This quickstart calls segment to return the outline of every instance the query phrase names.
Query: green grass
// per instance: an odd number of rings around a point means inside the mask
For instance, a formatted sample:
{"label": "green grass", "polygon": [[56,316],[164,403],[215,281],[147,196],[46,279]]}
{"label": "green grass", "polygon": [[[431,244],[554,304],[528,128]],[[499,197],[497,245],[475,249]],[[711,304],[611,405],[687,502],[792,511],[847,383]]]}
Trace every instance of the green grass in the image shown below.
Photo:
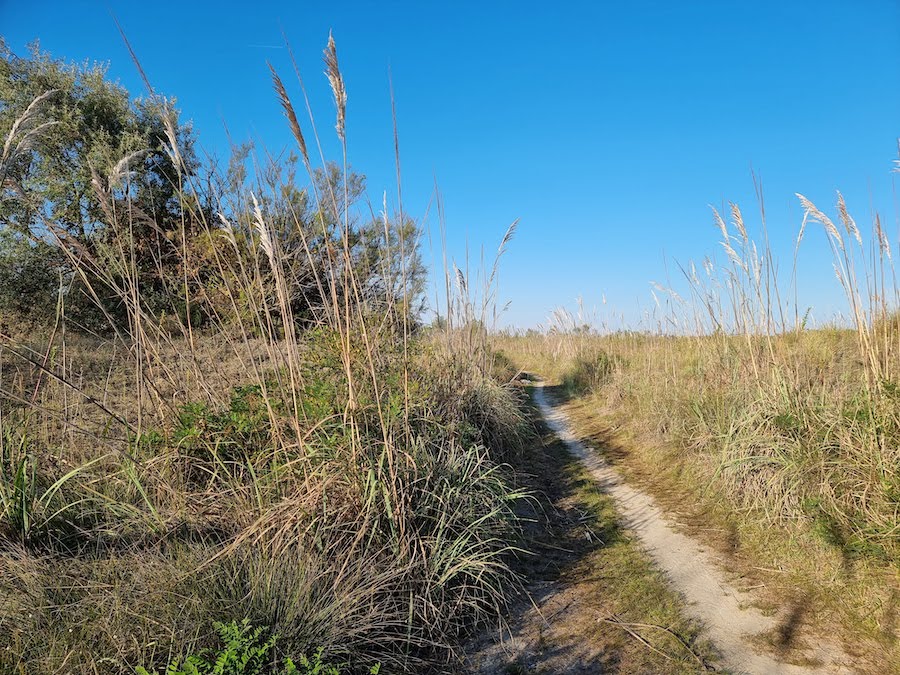
{"label": "green grass", "polygon": [[[394,672],[417,671],[456,648],[457,635],[500,611],[516,583],[507,563],[519,527],[513,507],[525,494],[514,486],[512,469],[497,461],[528,437],[515,393],[486,380],[469,387],[445,386],[433,347],[421,345],[431,356],[406,366],[397,358],[382,359],[375,390],[360,377],[351,426],[346,415],[345,375],[318,338],[310,338],[311,350],[298,371],[305,385],[289,393],[277,388],[273,373],[260,382],[229,387],[224,403],[187,401],[136,434],[122,435],[128,455],[109,452],[90,459],[95,446],[56,435],[59,431],[34,425],[47,417],[6,417],[4,445],[0,551],[6,572],[0,579],[3,668],[32,672],[63,667],[86,671],[100,664],[116,672],[141,665],[151,671],[177,661],[186,669],[190,655],[209,641],[214,622],[225,616],[245,616],[256,625],[270,627],[286,654],[306,654],[322,646],[326,658],[348,664],[348,673],[381,661]],[[297,418],[290,399],[295,394],[304,412]]]}

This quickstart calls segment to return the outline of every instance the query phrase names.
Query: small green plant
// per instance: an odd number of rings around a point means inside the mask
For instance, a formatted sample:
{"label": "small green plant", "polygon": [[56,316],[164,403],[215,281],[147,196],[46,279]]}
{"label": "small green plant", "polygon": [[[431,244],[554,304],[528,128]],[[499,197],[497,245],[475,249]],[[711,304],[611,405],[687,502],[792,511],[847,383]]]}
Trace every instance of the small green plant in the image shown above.
{"label": "small green plant", "polygon": [[[165,668],[164,675],[262,675],[266,673],[275,672],[270,667],[272,659],[270,653],[276,643],[276,635],[263,639],[265,628],[261,627],[253,628],[247,618],[240,623],[233,621],[227,624],[219,622],[213,624],[223,645],[218,651],[204,650],[200,653],[188,656],[183,663],[176,661],[171,663]],[[137,675],[151,675],[144,667],[137,667]],[[282,672],[291,673],[286,667]],[[152,675],[157,675],[155,670]]]}
{"label": "small green plant", "polygon": [[[226,623],[216,622],[214,626],[223,645],[217,650],[203,650],[198,654],[190,655],[182,662],[174,661],[165,668],[162,675],[340,675],[346,664],[332,664],[325,660],[323,647],[319,647],[311,656],[301,655],[296,661],[286,657],[279,667],[272,652],[278,637],[274,633],[265,638],[268,631],[265,627],[253,627],[246,617],[240,623],[233,621]],[[139,666],[136,670],[137,675],[160,675],[157,671],[151,672]],[[380,663],[369,669],[370,675],[378,675],[380,668]]]}
{"label": "small green plant", "polygon": [[[215,410],[202,403],[187,403],[181,406],[173,436],[174,443],[185,453],[204,459],[209,459],[215,454],[220,460],[230,462],[243,462],[246,457],[269,446],[271,421],[261,387],[256,384],[233,388],[229,407]],[[277,405],[276,401],[270,401],[271,405]]]}

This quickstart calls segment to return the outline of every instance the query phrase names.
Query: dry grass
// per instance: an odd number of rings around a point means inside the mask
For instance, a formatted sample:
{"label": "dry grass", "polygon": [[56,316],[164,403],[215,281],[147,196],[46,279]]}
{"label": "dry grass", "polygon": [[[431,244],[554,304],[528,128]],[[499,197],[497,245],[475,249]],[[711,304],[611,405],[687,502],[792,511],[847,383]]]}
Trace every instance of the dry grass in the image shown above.
{"label": "dry grass", "polygon": [[707,259],[699,272],[692,263],[684,271],[687,293],[658,287],[667,296],[652,324],[639,331],[600,335],[579,328],[582,323],[564,311],[557,313],[547,332],[525,336],[497,335],[494,343],[520,368],[560,381],[578,404],[574,413],[586,435],[610,450],[610,456],[672,508],[695,513],[689,520],[729,533],[722,550],[738,548],[745,566],[780,570],[762,583],[789,594],[801,593],[815,608],[807,618],[825,632],[840,626],[851,654],[868,645],[875,670],[898,659],[896,612],[900,580],[900,331],[896,320],[897,294],[889,246],[876,218],[872,245],[867,245],[838,194],[840,227],[806,199],[801,199],[806,212],[797,247],[809,222],[821,223],[832,246],[836,270],[851,311],[844,327],[809,329],[796,304],[795,278],[784,288],[767,245],[754,243],[739,207],[732,205],[730,226],[714,212],[727,258],[722,268]]}
{"label": "dry grass", "polygon": [[[516,393],[494,376],[494,359],[471,327],[456,322],[451,309],[471,302],[448,295],[446,322],[455,329],[427,335],[416,327],[408,270],[388,250],[366,268],[373,276],[363,280],[351,210],[345,140],[346,94],[332,37],[324,56],[337,107],[337,133],[344,149],[339,181],[319,182],[285,83],[272,71],[275,88],[310,175],[309,187],[273,182],[260,175],[253,189],[200,208],[200,188],[184,165],[173,120],[165,125],[185,212],[179,231],[167,234],[165,251],[137,251],[135,230],[154,224],[129,207],[127,157],[115,182],[94,176],[106,236],[89,248],[46,225],[83,288],[105,314],[110,331],[102,336],[85,334],[72,324],[62,303],[54,326],[26,333],[3,329],[0,355],[0,670],[25,673],[114,673],[162,667],[214,642],[213,622],[245,619],[278,635],[277,657],[309,654],[322,647],[326,657],[356,673],[380,662],[389,673],[445,668],[463,634],[499,613],[518,584],[507,563],[520,529],[513,507],[522,496],[504,459],[513,456],[529,434]],[[170,272],[169,312],[155,310],[141,280],[142,264]],[[385,207],[385,246],[413,252],[418,241],[408,241]],[[288,206],[279,211],[275,196],[301,190],[313,216]],[[41,129],[23,124],[9,132],[10,140]]]}

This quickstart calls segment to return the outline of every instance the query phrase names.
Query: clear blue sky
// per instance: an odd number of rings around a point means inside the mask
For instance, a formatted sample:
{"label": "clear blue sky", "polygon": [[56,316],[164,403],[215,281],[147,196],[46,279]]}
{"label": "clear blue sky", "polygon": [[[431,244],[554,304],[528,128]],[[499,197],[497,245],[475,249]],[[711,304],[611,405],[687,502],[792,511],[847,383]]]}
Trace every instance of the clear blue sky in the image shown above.
{"label": "clear blue sky", "polygon": [[[156,89],[177,96],[185,118],[192,119],[204,148],[222,153],[226,146],[223,119],[236,139],[254,137],[274,150],[291,144],[264,63],[270,59],[297,96],[281,34],[283,28],[300,60],[321,128],[331,137],[332,107],[322,70],[321,49],[333,29],[349,94],[348,131],[351,164],[369,176],[370,199],[380,205],[382,190],[395,193],[388,73],[391,67],[398,106],[406,211],[424,214],[436,179],[444,196],[451,255],[461,261],[467,241],[474,258],[483,244],[489,257],[512,219],[522,221],[503,267],[501,297],[512,302],[503,323],[527,326],[543,321],[552,308],[582,295],[589,307],[608,299],[607,307],[631,317],[650,304],[649,281],[665,281],[664,258],[686,262],[720,251],[707,204],[735,200],[755,215],[750,166],[763,176],[772,239],[786,267],[802,215],[794,191],[830,207],[838,187],[865,231],[877,206],[895,246],[900,229],[890,173],[900,133],[900,0],[574,2],[570,3],[488,2],[157,2],[0,0],[0,31],[17,52],[35,37],[57,57],[109,61],[111,74],[137,95],[143,90],[109,12],[115,12]],[[821,315],[841,306],[823,234],[817,228],[808,238],[800,260],[801,298]],[[438,261],[426,242],[426,258]]]}

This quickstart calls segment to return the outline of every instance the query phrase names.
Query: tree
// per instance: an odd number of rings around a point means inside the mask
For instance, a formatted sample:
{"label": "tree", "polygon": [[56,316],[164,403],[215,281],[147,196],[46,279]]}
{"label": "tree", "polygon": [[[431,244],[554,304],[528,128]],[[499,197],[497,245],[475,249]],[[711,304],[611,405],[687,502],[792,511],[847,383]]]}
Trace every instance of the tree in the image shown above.
{"label": "tree", "polygon": [[[252,145],[235,147],[224,176],[211,161],[204,167],[195,158],[193,130],[181,124],[171,103],[158,96],[134,100],[122,86],[108,80],[106,66],[88,63],[74,64],[52,58],[35,43],[26,58],[15,56],[0,38],[0,140],[5,139],[0,160],[0,275],[8,294],[28,292],[29,303],[0,297],[0,312],[26,312],[30,305],[53,309],[62,288],[68,317],[88,328],[126,327],[136,311],[172,315],[192,325],[261,309],[268,321],[280,321],[287,301],[295,322],[318,322],[333,308],[359,303],[367,311],[391,311],[395,317],[416,317],[421,310],[426,273],[418,249],[419,230],[410,218],[360,220],[354,207],[365,191],[365,176],[331,162],[312,171],[308,186],[297,180],[298,157],[275,156],[260,164],[254,155],[255,178],[247,179]],[[28,264],[12,264],[19,256]],[[275,273],[282,282],[276,292]]]}
{"label": "tree", "polygon": [[[164,274],[167,266],[174,265],[177,258],[166,235],[190,222],[183,207],[184,194],[180,180],[188,178],[197,170],[191,130],[178,122],[176,110],[162,98],[132,99],[122,86],[108,80],[106,66],[91,63],[75,64],[51,58],[37,43],[31,44],[29,57],[17,57],[0,37],[0,138],[15,143],[6,143],[0,179],[0,229],[11,231],[37,245],[65,239],[89,255],[101,255],[103,245],[118,235],[116,225],[128,230],[128,246],[134,250],[141,282],[151,295],[165,296]],[[11,246],[15,238],[6,236],[0,245]]]}
{"label": "tree", "polygon": [[58,249],[40,240],[34,241],[14,230],[0,227],[0,316],[28,317],[38,322],[49,322],[54,317],[57,305],[57,295],[53,290],[58,290],[65,270],[65,260]]}
{"label": "tree", "polygon": [[[362,302],[367,311],[383,312],[389,308],[399,315],[417,317],[423,306],[426,272],[419,250],[419,228],[410,217],[389,219],[375,218],[361,224],[352,210],[365,192],[365,177],[349,168],[346,173],[334,162],[313,170],[311,187],[298,187],[296,172],[297,157],[291,156],[285,159],[270,158],[253,190],[252,198],[245,194],[251,189],[240,180],[231,181],[231,195],[234,205],[229,223],[245,245],[255,246],[255,211],[257,207],[269,233],[277,245],[278,257],[291,292],[291,309],[296,321],[320,319],[337,298],[337,306],[344,306],[344,293],[351,293],[350,303]],[[243,176],[241,169],[233,161],[228,172],[234,176]],[[269,299],[270,313],[277,314],[276,300]],[[245,160],[251,149],[242,148],[240,154]],[[352,272],[355,283],[344,277],[346,272]]]}
{"label": "tree", "polygon": [[177,123],[177,114],[158,97],[132,100],[122,86],[107,79],[107,67],[99,64],[76,64],[54,59],[33,42],[29,59],[14,55],[0,38],[0,129],[8,130],[36,98],[49,93],[40,113],[51,124],[31,152],[23,153],[9,169],[0,206],[0,220],[26,233],[39,234],[43,224],[51,224],[85,241],[105,219],[95,184],[97,179],[119,199],[130,197],[143,211],[160,223],[180,216],[177,202],[178,182],[172,155],[167,149],[166,115],[174,115],[178,149],[188,175],[196,169],[191,130]]}

